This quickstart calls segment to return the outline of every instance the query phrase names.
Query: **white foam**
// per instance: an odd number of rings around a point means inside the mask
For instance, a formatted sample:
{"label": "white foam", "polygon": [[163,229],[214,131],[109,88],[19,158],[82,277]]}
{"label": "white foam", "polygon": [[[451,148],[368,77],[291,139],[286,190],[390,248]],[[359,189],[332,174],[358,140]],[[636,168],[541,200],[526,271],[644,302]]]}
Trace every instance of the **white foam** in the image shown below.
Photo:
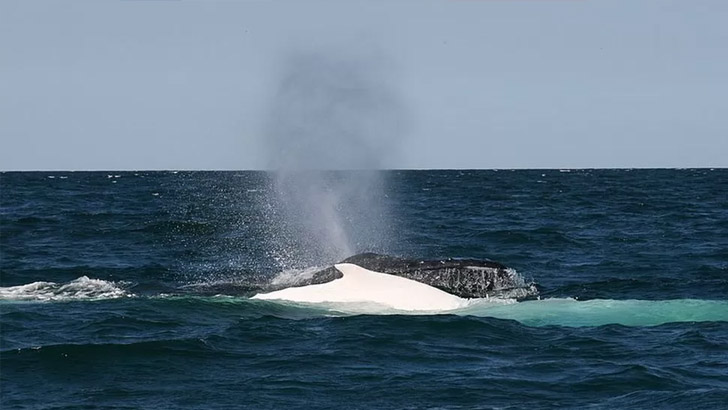
{"label": "white foam", "polygon": [[106,299],[130,296],[124,289],[114,282],[88,278],[87,276],[83,276],[64,284],[41,281],[23,285],[7,287],[0,287],[0,300],[35,301],[83,300],[90,299]]}
{"label": "white foam", "polygon": [[429,312],[450,311],[466,306],[468,301],[425,284],[397,276],[371,271],[353,264],[346,263],[334,265],[344,276],[327,283],[298,287],[294,287],[268,293],[254,295],[253,299],[276,300],[282,300],[305,303],[334,303],[338,304],[371,305],[403,311],[425,311]]}

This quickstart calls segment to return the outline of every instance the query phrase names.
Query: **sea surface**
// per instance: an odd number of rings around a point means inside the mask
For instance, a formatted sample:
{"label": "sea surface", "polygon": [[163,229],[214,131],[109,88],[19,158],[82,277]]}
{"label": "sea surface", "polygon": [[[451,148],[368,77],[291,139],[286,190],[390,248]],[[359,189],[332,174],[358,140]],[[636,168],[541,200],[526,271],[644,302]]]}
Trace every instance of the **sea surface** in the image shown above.
{"label": "sea surface", "polygon": [[539,296],[525,300],[483,300],[457,311],[429,312],[368,311],[359,307],[297,304],[249,299],[266,285],[337,261],[323,256],[303,261],[279,244],[311,244],[318,236],[291,241],[278,219],[287,216],[273,211],[275,176],[260,172],[0,172],[0,408],[5,409],[95,408],[310,409],[635,408],[728,409],[728,169],[629,170],[558,170],[404,171],[380,171],[370,197],[383,211],[371,226],[386,226],[378,237],[360,221],[339,231],[368,231],[368,241],[352,241],[350,252],[374,251],[415,258],[485,258],[501,262],[539,286]]}

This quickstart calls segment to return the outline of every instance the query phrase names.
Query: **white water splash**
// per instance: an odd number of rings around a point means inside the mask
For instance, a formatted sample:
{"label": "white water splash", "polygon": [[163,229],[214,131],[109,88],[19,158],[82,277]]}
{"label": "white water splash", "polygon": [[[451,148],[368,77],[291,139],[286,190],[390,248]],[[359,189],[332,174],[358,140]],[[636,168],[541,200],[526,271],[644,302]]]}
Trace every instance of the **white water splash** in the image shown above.
{"label": "white water splash", "polygon": [[306,269],[287,269],[280,272],[272,279],[271,284],[277,286],[292,286],[299,283],[302,283],[312,278],[315,273],[325,268],[322,266],[314,266]]}
{"label": "white water splash", "polygon": [[89,300],[110,299],[131,296],[133,295],[125,291],[121,285],[114,282],[88,278],[87,276],[83,276],[64,284],[41,281],[23,285],[7,287],[0,287],[0,300],[13,301],[55,301],[78,300]]}

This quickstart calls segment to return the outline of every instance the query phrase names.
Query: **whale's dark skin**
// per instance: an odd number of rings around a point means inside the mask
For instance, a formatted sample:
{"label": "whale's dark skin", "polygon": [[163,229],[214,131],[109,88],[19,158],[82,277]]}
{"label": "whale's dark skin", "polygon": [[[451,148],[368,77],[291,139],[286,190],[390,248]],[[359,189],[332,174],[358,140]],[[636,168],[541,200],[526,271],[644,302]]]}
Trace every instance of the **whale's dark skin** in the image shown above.
{"label": "whale's dark skin", "polygon": [[[537,295],[538,291],[535,284],[525,282],[518,274],[504,265],[490,260],[467,259],[418,260],[371,253],[361,253],[345,259],[340,263],[351,263],[372,271],[390,274],[402,277],[426,284],[463,298],[509,297],[521,299]],[[293,286],[327,283],[344,276],[333,266],[317,272],[304,283],[297,283]]]}

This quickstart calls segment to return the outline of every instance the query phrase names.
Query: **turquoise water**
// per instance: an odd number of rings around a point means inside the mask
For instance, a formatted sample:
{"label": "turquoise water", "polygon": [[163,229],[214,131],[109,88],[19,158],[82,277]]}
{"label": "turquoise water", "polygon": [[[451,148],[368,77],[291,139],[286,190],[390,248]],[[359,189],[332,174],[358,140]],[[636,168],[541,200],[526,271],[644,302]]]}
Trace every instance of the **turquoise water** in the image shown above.
{"label": "turquoise water", "polygon": [[[265,174],[252,172],[148,172],[0,173],[0,287],[0,390],[3,408],[545,408],[724,408],[728,402],[728,180],[728,170],[672,170],[390,171],[381,173],[382,187],[371,192],[387,230],[358,229],[359,220],[342,227],[351,234],[352,251],[375,251],[427,259],[446,257],[489,258],[506,264],[539,286],[540,297],[526,300],[479,300],[455,311],[412,314],[363,305],[302,305],[248,299],[267,283],[334,261],[312,247],[315,258],[298,258],[308,249],[280,231],[279,214],[270,212],[271,179]],[[280,244],[299,248],[282,254]]]}

